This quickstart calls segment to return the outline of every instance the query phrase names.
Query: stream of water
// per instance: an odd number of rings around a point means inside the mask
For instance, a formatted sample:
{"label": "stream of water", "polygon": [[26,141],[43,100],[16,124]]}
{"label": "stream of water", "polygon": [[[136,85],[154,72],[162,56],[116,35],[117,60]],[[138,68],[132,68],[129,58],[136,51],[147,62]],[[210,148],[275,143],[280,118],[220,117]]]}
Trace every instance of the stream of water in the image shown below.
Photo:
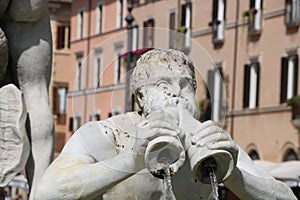
{"label": "stream of water", "polygon": [[164,189],[165,193],[164,194],[164,199],[167,200],[176,200],[172,190],[171,175],[170,170],[168,165],[167,167],[166,167],[164,172],[165,172],[163,176],[164,176],[163,182],[164,184]]}
{"label": "stream of water", "polygon": [[218,190],[218,184],[217,179],[214,168],[210,167],[208,167],[209,175],[212,188],[212,189],[214,200],[218,200],[219,199]]}

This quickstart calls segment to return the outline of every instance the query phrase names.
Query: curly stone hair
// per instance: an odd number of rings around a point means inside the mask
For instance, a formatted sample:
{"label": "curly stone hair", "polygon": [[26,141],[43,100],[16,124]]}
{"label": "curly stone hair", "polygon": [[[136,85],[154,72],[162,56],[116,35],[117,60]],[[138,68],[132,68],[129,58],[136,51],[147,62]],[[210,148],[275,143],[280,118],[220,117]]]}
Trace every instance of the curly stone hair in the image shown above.
{"label": "curly stone hair", "polygon": [[190,58],[180,51],[172,49],[153,49],[143,54],[138,60],[132,76],[132,90],[136,95],[139,89],[139,88],[143,86],[148,81],[150,74],[151,70],[156,67],[166,67],[171,68],[175,66],[179,66],[177,68],[183,71],[188,70],[193,80],[193,87],[195,91],[197,87],[194,66]]}

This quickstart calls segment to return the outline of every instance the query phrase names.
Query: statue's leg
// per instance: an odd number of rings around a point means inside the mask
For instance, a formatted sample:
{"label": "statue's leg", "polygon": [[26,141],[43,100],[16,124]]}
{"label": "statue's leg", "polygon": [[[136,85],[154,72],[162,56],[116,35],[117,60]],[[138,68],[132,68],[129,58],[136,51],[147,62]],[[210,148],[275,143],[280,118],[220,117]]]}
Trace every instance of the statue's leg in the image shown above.
{"label": "statue's leg", "polygon": [[31,193],[30,198],[32,200],[36,185],[53,158],[54,146],[54,127],[52,114],[50,110],[49,103],[48,89],[50,81],[51,75],[52,49],[52,45],[50,24],[48,15],[44,15],[41,19],[35,22],[25,23],[7,22],[4,27],[8,38],[8,42],[10,57],[9,67],[13,67],[17,79],[17,83],[24,95],[25,102],[29,118],[30,124],[28,132],[31,143],[31,154],[26,168],[27,170],[27,177],[31,186]]}
{"label": "statue's leg", "polygon": [[27,161],[30,149],[29,142],[27,136],[25,127],[26,117],[26,111],[22,94],[13,84],[10,84],[5,86],[0,89],[0,151],[0,187],[4,187],[19,173],[23,170]]}

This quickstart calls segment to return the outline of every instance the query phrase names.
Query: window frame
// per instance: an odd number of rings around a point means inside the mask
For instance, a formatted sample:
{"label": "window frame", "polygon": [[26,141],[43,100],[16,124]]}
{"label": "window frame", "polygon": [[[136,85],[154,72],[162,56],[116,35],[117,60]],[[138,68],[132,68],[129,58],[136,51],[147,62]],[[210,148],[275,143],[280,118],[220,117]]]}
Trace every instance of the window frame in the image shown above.
{"label": "window frame", "polygon": [[77,57],[77,61],[76,65],[77,63],[76,70],[77,71],[76,80],[77,82],[75,90],[78,90],[79,91],[83,89],[83,72],[82,65],[83,65],[82,61],[83,57],[79,56],[81,57]]}
{"label": "window frame", "polygon": [[207,98],[210,99],[211,113],[211,119],[216,122],[220,122],[223,119],[222,112],[225,108],[224,101],[223,87],[224,89],[223,80],[224,75],[223,72],[223,63],[216,63],[216,68],[211,70],[208,70],[207,85]]}
{"label": "window frame", "polygon": [[210,24],[208,25],[212,27],[213,36],[212,40],[214,45],[215,44],[222,44],[224,43],[225,35],[226,14],[226,0],[214,0],[213,3],[212,22],[208,23]]}
{"label": "window frame", "polygon": [[191,2],[187,2],[187,3],[181,5],[181,26],[184,27],[185,27],[184,40],[183,48],[187,49],[191,47],[191,38],[192,20],[192,4]]}
{"label": "window frame", "polygon": [[256,35],[261,33],[262,29],[263,8],[263,0],[250,0],[250,4],[248,13],[249,21],[248,31],[250,35]]}
{"label": "window frame", "polygon": [[101,87],[102,83],[102,76],[101,78],[103,58],[102,53],[102,48],[97,48],[95,49],[94,50],[95,59],[94,62],[94,87],[97,88]]}
{"label": "window frame", "polygon": [[80,8],[77,13],[77,39],[83,39],[84,37],[84,21],[85,13],[84,8]]}
{"label": "window frame", "polygon": [[291,27],[295,27],[299,26],[300,22],[300,0],[286,0],[285,3],[285,23],[288,28]]}
{"label": "window frame", "polygon": [[[298,75],[299,67],[299,56],[297,53],[293,53],[281,58],[281,75],[280,94],[280,103],[285,103],[287,99],[288,99],[298,94],[298,83],[299,79]],[[293,65],[290,64],[293,63]]]}
{"label": "window frame", "polygon": [[116,9],[116,15],[117,13],[116,20],[116,27],[119,28],[123,28],[124,24],[124,0],[117,0],[116,3],[117,8]]}
{"label": "window frame", "polygon": [[96,34],[100,34],[103,33],[104,23],[105,22],[104,17],[104,3],[105,2],[101,1],[97,4],[96,19]]}
{"label": "window frame", "polygon": [[175,46],[174,41],[175,43],[175,38],[176,22],[176,13],[175,11],[171,11],[169,14],[169,48],[174,48]]}
{"label": "window frame", "polygon": [[258,60],[254,60],[256,61],[252,61],[250,64],[246,64],[244,67],[244,83],[243,108],[253,109],[258,108],[259,104],[260,80],[260,63]]}
{"label": "window frame", "polygon": [[143,27],[143,47],[146,48],[150,48],[154,47],[154,30],[155,22],[154,18],[150,18],[145,21],[144,20]]}

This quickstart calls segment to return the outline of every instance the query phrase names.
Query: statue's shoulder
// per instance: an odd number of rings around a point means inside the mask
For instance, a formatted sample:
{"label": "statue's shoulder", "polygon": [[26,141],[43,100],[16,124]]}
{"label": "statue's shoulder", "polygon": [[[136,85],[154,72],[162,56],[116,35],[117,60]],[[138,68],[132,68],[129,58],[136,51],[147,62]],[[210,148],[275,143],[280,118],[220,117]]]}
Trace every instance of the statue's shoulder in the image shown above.
{"label": "statue's shoulder", "polygon": [[117,127],[121,129],[125,129],[136,126],[141,120],[141,116],[138,112],[134,111],[136,112],[128,112],[124,114],[121,114],[114,116],[102,121],[99,122],[101,123],[110,126]]}
{"label": "statue's shoulder", "polygon": [[135,129],[135,125],[139,122],[140,118],[139,114],[136,112],[129,112],[131,113],[122,114],[114,116],[104,120],[98,121],[92,121],[85,124],[76,131],[75,134],[78,138],[88,153],[96,160],[102,160],[108,158],[117,154],[119,150],[118,149],[119,140],[123,140],[123,135],[134,131]]}

